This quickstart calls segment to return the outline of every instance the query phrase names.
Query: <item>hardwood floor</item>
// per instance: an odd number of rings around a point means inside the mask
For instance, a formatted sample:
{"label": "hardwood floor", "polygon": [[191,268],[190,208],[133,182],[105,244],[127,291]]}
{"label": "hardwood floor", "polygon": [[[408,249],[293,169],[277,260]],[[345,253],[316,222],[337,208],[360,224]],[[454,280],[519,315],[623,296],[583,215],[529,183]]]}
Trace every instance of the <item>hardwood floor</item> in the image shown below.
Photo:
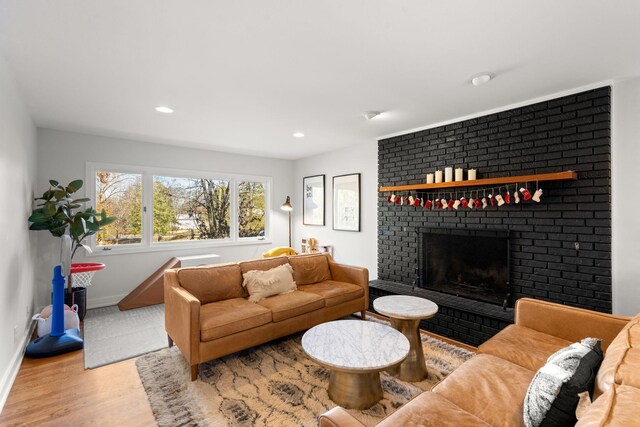
{"label": "hardwood floor", "polygon": [[[133,426],[157,426],[135,366],[135,359],[128,360],[94,369],[84,370],[83,351],[77,351],[56,357],[41,359],[24,359],[15,382],[0,417],[0,426],[63,426],[67,427],[86,426],[116,426],[120,427]],[[458,346],[474,351],[476,348],[434,334],[428,333],[432,336]],[[384,318],[370,312],[368,314],[380,318]]]}
{"label": "hardwood floor", "polygon": [[125,361],[94,369],[84,370],[83,351],[77,351],[60,356],[43,359],[24,359],[17,377],[0,417],[0,426],[155,426],[156,423],[135,366],[135,359]]}

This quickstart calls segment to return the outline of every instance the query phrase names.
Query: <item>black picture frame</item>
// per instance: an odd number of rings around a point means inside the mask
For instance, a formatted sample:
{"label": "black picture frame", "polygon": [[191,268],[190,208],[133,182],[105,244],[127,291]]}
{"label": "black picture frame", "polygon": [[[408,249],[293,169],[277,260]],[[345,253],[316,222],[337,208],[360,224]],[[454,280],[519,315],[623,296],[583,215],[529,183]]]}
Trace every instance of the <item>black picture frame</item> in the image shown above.
{"label": "black picture frame", "polygon": [[325,226],[325,174],[305,177],[303,179],[303,225]]}
{"label": "black picture frame", "polygon": [[333,229],[339,231],[345,231],[360,232],[361,224],[361,173],[354,173],[345,175],[333,176]]}

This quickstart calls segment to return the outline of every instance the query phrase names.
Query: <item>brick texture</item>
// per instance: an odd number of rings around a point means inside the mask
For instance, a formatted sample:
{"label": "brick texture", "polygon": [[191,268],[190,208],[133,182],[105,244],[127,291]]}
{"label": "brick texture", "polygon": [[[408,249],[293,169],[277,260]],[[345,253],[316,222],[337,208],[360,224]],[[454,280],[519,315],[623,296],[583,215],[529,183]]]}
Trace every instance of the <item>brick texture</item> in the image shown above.
{"label": "brick texture", "polygon": [[[388,186],[424,183],[426,173],[446,167],[477,168],[479,178],[545,173],[572,170],[578,173],[578,181],[549,182],[539,183],[544,192],[541,203],[528,202],[476,210],[435,210],[391,205],[386,201],[387,193],[380,193],[378,204],[378,279],[411,285],[416,280],[418,233],[425,228],[455,228],[509,230],[511,238],[511,267],[510,278],[513,298],[530,297],[611,313],[611,88],[604,87],[588,91],[439,127],[378,141],[379,186]],[[422,193],[410,192],[398,193],[403,196],[457,197],[475,195],[475,187],[451,191]],[[450,325],[442,324],[437,327],[450,331],[463,320],[469,322],[460,310],[449,310]],[[505,186],[495,186],[495,191],[504,194]],[[528,186],[532,193],[537,184],[531,181]],[[513,194],[516,185],[509,185],[508,189]],[[485,338],[487,334],[478,332],[475,336]]]}

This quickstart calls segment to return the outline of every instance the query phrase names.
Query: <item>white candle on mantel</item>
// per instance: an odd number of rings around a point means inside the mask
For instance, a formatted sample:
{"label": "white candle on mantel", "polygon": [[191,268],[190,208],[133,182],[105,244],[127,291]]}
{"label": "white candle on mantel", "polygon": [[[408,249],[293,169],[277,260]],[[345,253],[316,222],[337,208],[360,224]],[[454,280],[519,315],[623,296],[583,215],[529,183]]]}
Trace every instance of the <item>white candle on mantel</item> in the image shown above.
{"label": "white candle on mantel", "polygon": [[455,171],[455,181],[463,181],[463,169],[461,168],[456,168]]}
{"label": "white candle on mantel", "polygon": [[468,172],[468,180],[476,180],[476,169],[469,169]]}
{"label": "white candle on mantel", "polygon": [[440,170],[436,170],[435,173],[435,183],[441,183],[443,178],[443,172]]}
{"label": "white candle on mantel", "polygon": [[430,173],[426,175],[426,182],[427,184],[431,184],[434,183],[434,174],[432,173]]}
{"label": "white candle on mantel", "polygon": [[452,182],[453,180],[453,168],[451,167],[446,167],[445,170],[445,182]]}

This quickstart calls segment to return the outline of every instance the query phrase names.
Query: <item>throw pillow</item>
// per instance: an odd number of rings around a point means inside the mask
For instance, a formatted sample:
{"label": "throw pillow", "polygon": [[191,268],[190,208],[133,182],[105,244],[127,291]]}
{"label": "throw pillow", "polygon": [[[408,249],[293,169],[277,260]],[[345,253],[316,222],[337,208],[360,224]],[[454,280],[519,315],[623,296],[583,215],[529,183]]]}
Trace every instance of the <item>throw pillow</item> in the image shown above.
{"label": "throw pillow", "polygon": [[292,292],[297,289],[295,281],[293,279],[293,270],[290,264],[287,263],[266,271],[255,270],[249,271],[243,274],[244,279],[243,283],[250,295],[248,300],[255,303],[270,296]]}
{"label": "throw pillow", "polygon": [[528,389],[524,402],[524,423],[527,427],[550,426],[573,426],[577,422],[576,413],[580,393],[585,391],[592,392],[594,381],[603,356],[599,340],[594,338],[586,338],[581,341],[573,344],[556,352],[549,357],[546,364],[536,373]]}

